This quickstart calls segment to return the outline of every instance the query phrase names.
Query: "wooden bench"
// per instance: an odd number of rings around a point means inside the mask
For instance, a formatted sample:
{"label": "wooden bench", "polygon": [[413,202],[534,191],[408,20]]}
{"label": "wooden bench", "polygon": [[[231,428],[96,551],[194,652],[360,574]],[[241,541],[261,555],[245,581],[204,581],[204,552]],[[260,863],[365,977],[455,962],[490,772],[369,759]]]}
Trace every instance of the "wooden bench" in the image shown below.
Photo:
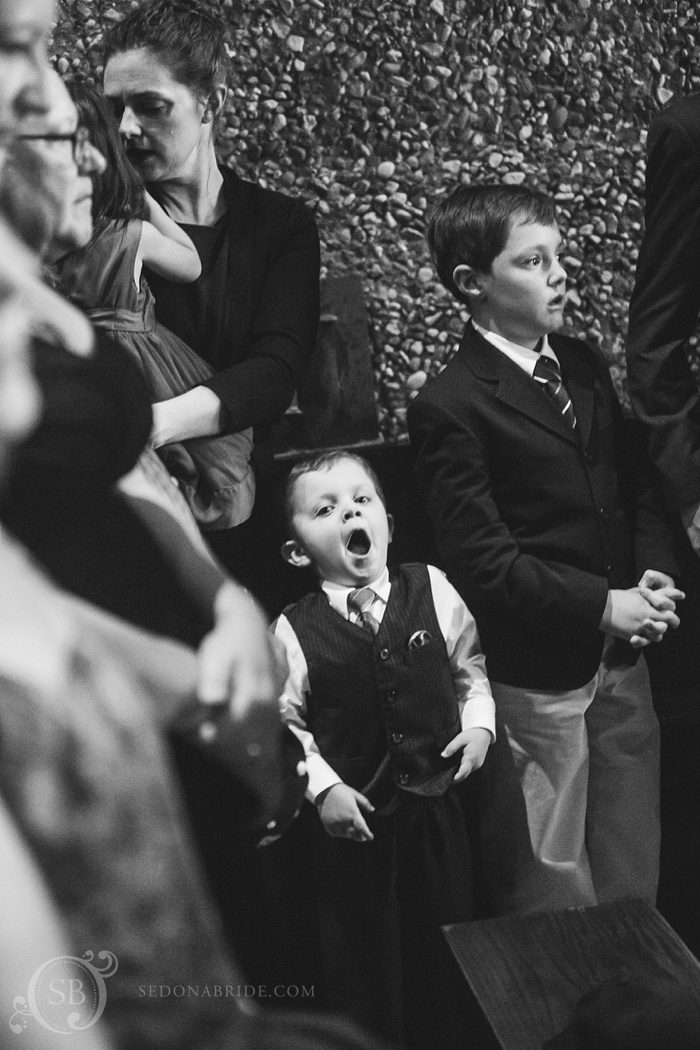
{"label": "wooden bench", "polygon": [[700,1012],[700,964],[656,910],[643,900],[627,900],[595,907],[516,915],[444,926],[446,940],[488,1025],[473,1041],[465,1032],[465,1046],[488,1050],[536,1050],[571,1023],[575,1006],[584,994],[612,979],[652,984],[662,976],[672,979]]}

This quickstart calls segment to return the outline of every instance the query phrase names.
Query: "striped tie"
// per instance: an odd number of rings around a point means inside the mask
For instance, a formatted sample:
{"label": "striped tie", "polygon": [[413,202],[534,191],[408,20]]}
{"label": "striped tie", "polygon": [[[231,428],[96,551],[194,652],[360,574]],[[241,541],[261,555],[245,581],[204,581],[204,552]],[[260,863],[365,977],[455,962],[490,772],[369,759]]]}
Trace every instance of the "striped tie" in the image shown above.
{"label": "striped tie", "polygon": [[576,426],[576,417],[574,408],[570,398],[563,384],[558,363],[552,358],[541,353],[536,362],[534,371],[533,378],[542,385],[557,407],[560,413],[573,430]]}
{"label": "striped tie", "polygon": [[379,629],[380,624],[371,613],[371,608],[378,596],[372,588],[368,587],[352,590],[348,595],[347,600],[348,610],[357,615],[358,623],[366,630],[376,635]]}

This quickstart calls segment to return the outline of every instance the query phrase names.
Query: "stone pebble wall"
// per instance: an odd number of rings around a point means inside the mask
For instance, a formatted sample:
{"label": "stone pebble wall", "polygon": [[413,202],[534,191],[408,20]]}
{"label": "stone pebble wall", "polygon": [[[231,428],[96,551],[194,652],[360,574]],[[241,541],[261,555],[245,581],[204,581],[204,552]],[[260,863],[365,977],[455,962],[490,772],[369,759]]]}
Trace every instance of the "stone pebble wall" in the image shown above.
{"label": "stone pebble wall", "polygon": [[[642,230],[646,127],[652,114],[673,96],[700,89],[700,10],[687,0],[420,0],[223,0],[230,31],[229,99],[219,135],[220,156],[243,176],[306,199],[316,210],[322,240],[324,273],[360,273],[364,284],[382,435],[391,442],[405,439],[405,403],[456,347],[466,315],[437,282],[423,241],[426,205],[458,181],[524,182],[555,195],[566,243],[565,258],[571,292],[567,323],[572,332],[603,348],[621,399],[626,402],[623,351],[628,303]],[[62,0],[53,53],[61,74],[100,79],[100,38],[103,28],[135,5],[132,0]]]}

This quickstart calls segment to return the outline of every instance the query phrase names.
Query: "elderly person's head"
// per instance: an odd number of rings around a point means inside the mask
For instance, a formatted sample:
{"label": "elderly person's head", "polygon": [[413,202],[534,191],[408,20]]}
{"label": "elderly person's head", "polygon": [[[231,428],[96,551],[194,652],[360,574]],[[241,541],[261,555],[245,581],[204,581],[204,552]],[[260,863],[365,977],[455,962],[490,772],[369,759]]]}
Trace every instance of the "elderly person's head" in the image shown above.
{"label": "elderly person's head", "polygon": [[[40,411],[39,393],[29,366],[28,347],[32,318],[28,303],[35,278],[30,254],[25,252],[5,224],[0,221],[0,480],[4,480],[9,452],[34,426]],[[54,13],[53,0],[0,0],[0,172],[10,146],[23,120],[31,116],[38,117],[47,111],[49,102],[47,44]]]}
{"label": "elderly person's head", "polygon": [[180,0],[153,0],[132,11],[105,35],[104,90],[117,118],[129,157],[147,183],[190,176],[203,152],[213,151],[213,125],[225,99],[225,71],[228,58],[225,47],[225,27],[214,5]]}
{"label": "elderly person's head", "polygon": [[49,68],[47,56],[47,43],[53,19],[54,7],[53,0],[0,0],[0,164],[5,150],[15,134],[19,123],[28,116],[44,113],[49,105],[46,78]]}
{"label": "elderly person's head", "polygon": [[9,148],[4,169],[0,171],[0,216],[16,235],[14,250],[0,246],[0,293],[5,283],[9,294],[19,291],[32,334],[45,336],[77,354],[89,354],[93,344],[93,332],[88,320],[66,300],[54,293],[37,278],[38,263],[27,264],[19,258],[22,251],[33,261],[38,255],[49,261],[86,244],[92,236],[92,174],[100,170],[104,161],[78,130],[76,109],[59,76],[47,66],[43,80],[51,102],[44,112],[31,111],[19,125],[19,132]]}
{"label": "elderly person's head", "polygon": [[0,210],[26,243],[41,255],[49,259],[57,258],[88,243],[92,235],[92,176],[104,168],[103,158],[88,140],[79,124],[76,107],[59,75],[51,70],[46,76],[50,87],[51,105],[46,113],[30,117],[22,123],[20,133],[8,153],[5,173],[0,180]]}

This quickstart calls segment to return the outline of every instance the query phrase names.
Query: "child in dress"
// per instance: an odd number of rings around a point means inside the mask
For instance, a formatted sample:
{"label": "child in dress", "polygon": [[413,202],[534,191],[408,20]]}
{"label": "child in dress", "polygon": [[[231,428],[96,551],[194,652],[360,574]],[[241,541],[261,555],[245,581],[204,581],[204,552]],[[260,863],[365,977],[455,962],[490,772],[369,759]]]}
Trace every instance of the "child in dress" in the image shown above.
{"label": "child in dress", "polygon": [[393,527],[379,482],[368,463],[352,453],[332,450],[298,462],[289,475],[286,500],[289,536],[281,552],[290,565],[314,568],[321,586],[278,617],[273,630],[285,646],[290,670],[282,700],[283,718],[294,728],[306,749],[309,797],[319,813],[313,845],[323,974],[328,1006],[359,1021],[400,1046],[446,1050],[463,1045],[464,1033],[459,1014],[461,991],[456,987],[439,926],[471,918],[471,857],[456,785],[482,764],[494,733],[494,707],[475,623],[469,610],[440,571],[424,564],[409,564],[387,571],[387,550]]}
{"label": "child in dress", "polygon": [[[198,278],[202,265],[190,239],[150,196],[125,156],[117,128],[101,94],[84,84],[70,86],[81,123],[108,162],[105,171],[93,180],[94,236],[87,247],[62,258],[57,265],[62,288],[88,315],[94,324],[103,328],[137,360],[144,372],[153,403],[164,401],[205,383],[213,375],[208,365],[183,341],[155,319],[153,298],[141,272],[144,264],[168,279],[186,283]],[[238,433],[191,439],[161,446],[157,451],[182,490],[199,525],[206,529],[226,529],[244,522],[251,514],[255,493],[255,479],[251,467],[252,427]]]}

